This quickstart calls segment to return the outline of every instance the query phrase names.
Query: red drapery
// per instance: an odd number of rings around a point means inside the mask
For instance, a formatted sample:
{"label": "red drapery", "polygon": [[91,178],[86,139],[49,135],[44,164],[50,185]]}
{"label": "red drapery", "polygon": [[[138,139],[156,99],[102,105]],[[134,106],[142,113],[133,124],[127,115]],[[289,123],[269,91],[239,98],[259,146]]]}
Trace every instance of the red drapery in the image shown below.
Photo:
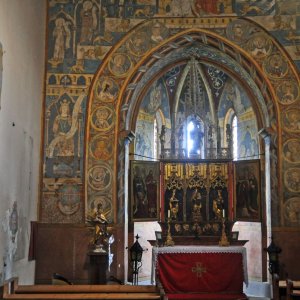
{"label": "red drapery", "polygon": [[243,258],[241,253],[164,253],[157,256],[157,276],[167,294],[190,293],[242,293],[243,289]]}

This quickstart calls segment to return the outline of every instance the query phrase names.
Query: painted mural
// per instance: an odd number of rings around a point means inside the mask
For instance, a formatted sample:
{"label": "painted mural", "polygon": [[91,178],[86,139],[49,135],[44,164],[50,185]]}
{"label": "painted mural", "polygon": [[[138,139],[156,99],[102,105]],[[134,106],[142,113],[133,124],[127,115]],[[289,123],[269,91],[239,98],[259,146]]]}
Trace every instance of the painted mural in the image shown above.
{"label": "painted mural", "polygon": [[[123,148],[118,133],[128,130],[127,118],[132,97],[139,80],[133,78],[135,73],[146,82],[147,71],[153,72],[160,67],[154,64],[159,61],[161,65],[168,59],[167,55],[171,50],[175,53],[182,47],[187,47],[183,55],[198,55],[193,43],[197,40],[197,46],[215,48],[209,43],[213,38],[217,47],[214,51],[215,59],[204,52],[200,55],[207,60],[216,60],[238,74],[238,66],[243,60],[246,72],[241,77],[249,76],[249,90],[253,90],[257,102],[265,105],[269,121],[265,123],[272,133],[271,154],[271,166],[274,170],[272,184],[274,207],[282,207],[282,215],[279,211],[273,213],[284,217],[276,225],[296,226],[300,224],[298,189],[297,183],[300,163],[293,149],[299,147],[296,142],[300,135],[299,89],[300,49],[300,3],[295,0],[237,1],[185,0],[127,0],[123,1],[101,0],[48,0],[48,36],[47,79],[44,124],[44,154],[43,183],[40,203],[41,221],[46,222],[75,223],[84,221],[85,210],[91,209],[99,200],[106,209],[110,222],[122,221],[121,210],[124,194],[116,189],[122,185],[123,164],[111,154]],[[258,153],[257,135],[251,130],[254,116],[253,112],[247,110],[247,98],[236,85],[230,86],[226,76],[216,68],[206,69],[210,81],[215,83],[214,95],[222,108],[231,104],[226,103],[234,93],[241,93],[239,100],[234,104],[243,116],[244,130],[239,136],[246,156]],[[180,67],[174,67],[165,74],[165,83],[161,87],[161,93],[175,93],[179,78]],[[146,120],[161,108],[160,103],[144,104],[145,113],[137,122],[138,133],[149,125]],[[157,82],[153,81],[153,91],[160,88]],[[264,95],[264,99],[254,92],[256,88]],[[295,186],[287,182],[289,178],[294,178]],[[160,122],[168,124],[168,117]]]}

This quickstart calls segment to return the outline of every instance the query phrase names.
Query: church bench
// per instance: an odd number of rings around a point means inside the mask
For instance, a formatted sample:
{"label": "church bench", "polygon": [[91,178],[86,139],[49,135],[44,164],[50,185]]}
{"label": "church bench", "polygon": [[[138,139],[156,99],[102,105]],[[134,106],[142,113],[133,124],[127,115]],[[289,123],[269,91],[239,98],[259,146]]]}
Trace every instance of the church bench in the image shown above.
{"label": "church bench", "polygon": [[119,285],[18,285],[17,280],[11,280],[4,285],[3,290],[3,299],[58,299],[69,299],[73,300],[82,299],[108,299],[115,300],[119,299],[133,300],[137,299],[143,300],[162,299],[159,289],[155,286],[141,286]]}
{"label": "church bench", "polygon": [[108,293],[112,292],[117,293],[154,293],[159,292],[155,286],[142,286],[120,285],[56,285],[58,286],[52,285],[22,285],[15,288],[15,294],[23,293],[21,294],[32,293],[30,294],[39,293],[39,294],[46,293]]}
{"label": "church bench", "polygon": [[286,300],[298,299],[300,300],[300,290],[298,284],[299,280],[298,282],[287,279],[286,282]]}
{"label": "church bench", "polygon": [[[273,300],[279,300],[283,299],[285,300],[287,296],[287,290],[288,284],[286,283],[290,281],[290,279],[284,280],[279,280],[279,276],[278,274],[274,274],[272,278],[273,297]],[[296,291],[297,294],[299,292],[296,290],[300,290],[300,281],[297,281],[293,280],[292,283],[292,289]]]}
{"label": "church bench", "polygon": [[32,300],[37,299],[55,299],[59,300],[68,299],[72,300],[87,299],[94,300],[99,299],[122,300],[150,300],[155,299],[157,300],[162,298],[158,295],[151,293],[58,293],[60,294],[52,293],[45,293],[41,294],[35,293],[37,294],[15,294],[3,295],[3,299],[28,299]]}

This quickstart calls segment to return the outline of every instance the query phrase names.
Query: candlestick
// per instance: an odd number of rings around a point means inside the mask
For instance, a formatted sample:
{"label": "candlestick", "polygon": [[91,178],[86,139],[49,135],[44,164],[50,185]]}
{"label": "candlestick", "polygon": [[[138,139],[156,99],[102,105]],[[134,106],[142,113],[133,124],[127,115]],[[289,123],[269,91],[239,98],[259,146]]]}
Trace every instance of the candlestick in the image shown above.
{"label": "candlestick", "polygon": [[[222,221],[222,233],[221,238],[219,242],[219,246],[229,246],[230,244],[228,240],[226,235],[225,224],[225,218],[223,218]],[[224,213],[224,210],[223,211]]]}
{"label": "candlestick", "polygon": [[[174,241],[172,239],[170,228],[170,218],[168,218],[168,230],[166,242],[165,241],[165,246],[174,246]],[[169,213],[171,211],[168,211],[168,215]]]}

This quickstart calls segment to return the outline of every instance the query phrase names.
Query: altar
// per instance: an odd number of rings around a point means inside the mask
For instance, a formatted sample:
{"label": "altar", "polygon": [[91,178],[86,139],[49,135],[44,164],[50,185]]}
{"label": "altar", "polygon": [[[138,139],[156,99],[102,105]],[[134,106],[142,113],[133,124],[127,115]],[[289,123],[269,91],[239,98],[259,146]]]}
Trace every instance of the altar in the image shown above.
{"label": "altar", "polygon": [[162,286],[169,300],[171,299],[248,299],[243,293],[243,282],[248,285],[246,248],[238,246],[221,247],[217,246],[175,246],[173,247],[153,247],[153,254],[152,258],[153,266],[153,278],[155,275],[156,283]]}

